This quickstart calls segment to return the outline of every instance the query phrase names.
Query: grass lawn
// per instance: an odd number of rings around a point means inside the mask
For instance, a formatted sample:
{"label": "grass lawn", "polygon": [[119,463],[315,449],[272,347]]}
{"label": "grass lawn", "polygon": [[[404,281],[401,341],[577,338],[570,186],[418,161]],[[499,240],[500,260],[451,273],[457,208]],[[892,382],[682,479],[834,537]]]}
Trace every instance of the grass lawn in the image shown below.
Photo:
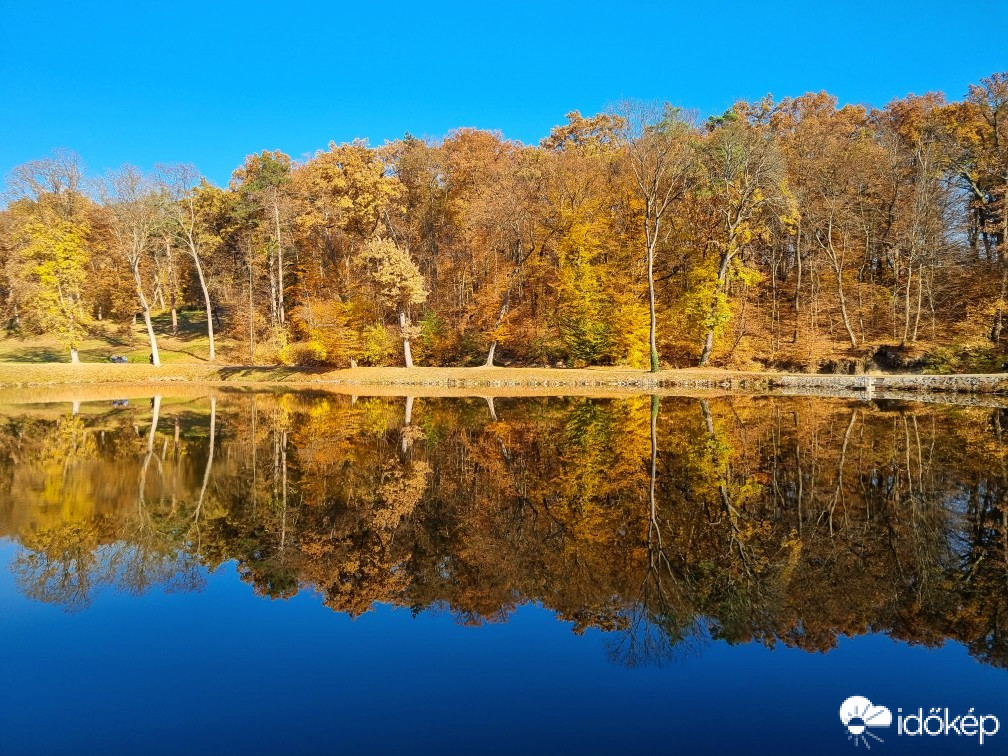
{"label": "grass lawn", "polygon": [[[179,334],[173,337],[170,311],[153,316],[161,361],[165,365],[207,363],[209,351],[205,314],[198,310],[187,310],[178,312]],[[121,324],[107,321],[94,323],[90,333],[79,345],[79,355],[82,362],[108,363],[111,355],[126,356],[130,363],[149,364],[150,349],[146,330],[142,319],[138,317],[136,326],[126,331]],[[0,363],[9,362],[38,364],[45,363],[69,363],[69,350],[59,339],[49,336],[33,336],[23,338],[17,335],[7,335],[0,339]],[[217,337],[216,346],[219,357],[225,359],[244,350],[246,345]]]}
{"label": "grass lawn", "polygon": [[[650,393],[664,390],[715,391],[762,391],[772,386],[821,392],[861,390],[864,376],[760,373],[708,368],[670,369],[653,374],[644,370],[616,367],[572,369],[529,367],[361,367],[352,369],[299,368],[271,365],[247,366],[247,344],[231,339],[217,339],[217,362],[209,363],[205,318],[200,310],[179,312],[179,334],[172,337],[170,313],[159,314],[154,320],[162,363],[159,368],[148,364],[149,348],[143,323],[125,331],[120,324],[98,323],[79,348],[82,365],[70,364],[66,348],[55,338],[22,339],[12,334],[0,339],[0,387],[22,391],[30,387],[89,387],[113,390],[160,383],[190,384],[193,391],[200,385],[231,385],[235,387],[278,384],[353,393],[384,393],[420,395],[540,395],[562,393]],[[880,389],[1008,394],[1008,378],[1004,375],[957,375],[942,376],[892,375],[875,377]],[[126,355],[129,364],[110,363],[110,355]]]}

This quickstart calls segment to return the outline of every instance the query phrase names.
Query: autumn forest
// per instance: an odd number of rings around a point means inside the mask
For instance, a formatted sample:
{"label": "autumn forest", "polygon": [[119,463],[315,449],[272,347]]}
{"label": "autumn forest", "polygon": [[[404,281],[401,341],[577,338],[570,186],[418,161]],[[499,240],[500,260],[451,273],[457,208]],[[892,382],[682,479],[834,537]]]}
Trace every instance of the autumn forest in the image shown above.
{"label": "autumn forest", "polygon": [[1008,72],[984,78],[955,101],[936,93],[907,96],[880,107],[844,104],[825,92],[739,103],[720,116],[705,118],[669,105],[626,102],[591,117],[572,112],[535,146],[512,141],[496,132],[462,127],[437,140],[407,136],[374,148],[365,141],[337,144],[301,160],[273,150],[249,155],[224,188],[211,184],[191,165],[159,165],[149,172],[128,165],[98,178],[89,174],[78,155],[63,149],[14,169],[7,178],[7,205],[0,213],[0,307],[9,338],[59,338],[66,360],[78,360],[78,343],[97,327],[143,328],[153,364],[161,363],[157,341],[188,312],[205,328],[209,359],[233,364],[362,365],[716,366],[822,372],[999,370],[1005,358],[1008,259]]}

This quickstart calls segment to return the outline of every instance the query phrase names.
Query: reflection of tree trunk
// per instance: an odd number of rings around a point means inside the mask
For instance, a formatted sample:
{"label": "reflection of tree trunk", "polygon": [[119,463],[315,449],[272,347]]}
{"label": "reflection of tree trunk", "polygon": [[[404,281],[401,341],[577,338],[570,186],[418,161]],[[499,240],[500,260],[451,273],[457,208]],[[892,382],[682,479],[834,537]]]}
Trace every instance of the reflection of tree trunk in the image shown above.
{"label": "reflection of tree trunk", "polygon": [[[730,500],[725,483],[725,477],[719,468],[717,472],[719,494],[726,511],[734,517],[736,512]],[[706,429],[712,440],[715,440],[715,428],[712,415],[708,401],[702,398],[700,401],[702,411],[705,421]]]}
{"label": "reflection of tree trunk", "polygon": [[149,468],[150,462],[154,455],[154,441],[159,421],[161,399],[161,395],[155,395],[152,400],[152,419],[146,446],[146,455],[141,470],[138,498],[138,504],[141,508],[144,505],[147,473]]}
{"label": "reflection of tree trunk", "polygon": [[152,402],[152,422],[148,436],[147,449],[147,453],[149,454],[153,453],[153,444],[159,420],[160,406],[162,397],[159,395],[154,395]]}
{"label": "reflection of tree trunk", "polygon": [[494,397],[488,396],[485,399],[488,406],[489,411],[491,418],[493,422],[497,422],[498,418],[496,413],[494,401]]}
{"label": "reflection of tree trunk", "polygon": [[286,535],[286,521],[288,497],[287,470],[287,453],[288,439],[286,428],[282,433],[282,450],[281,454],[282,476],[282,519],[281,540],[280,544],[281,550],[285,547]]}
{"label": "reflection of tree trunk", "polygon": [[831,537],[833,534],[833,520],[836,507],[838,503],[843,497],[843,474],[850,437],[857,418],[857,411],[852,411],[842,444],[840,459],[838,463],[836,483],[834,489],[834,493],[829,515],[829,525]]}
{"label": "reflection of tree trunk", "polygon": [[252,456],[252,479],[251,494],[253,515],[255,515],[257,508],[257,429],[257,412],[255,395],[253,394],[251,398],[251,434]]}
{"label": "reflection of tree trunk", "polygon": [[179,471],[180,443],[180,422],[177,413],[174,418],[173,452],[172,461],[172,505],[171,509],[172,513],[176,512]]}
{"label": "reflection of tree trunk", "polygon": [[652,393],[651,400],[650,427],[651,455],[650,462],[650,485],[649,492],[650,516],[649,535],[653,531],[657,537],[659,548],[663,546],[657,518],[656,493],[656,478],[658,449],[657,444],[657,421],[659,413],[659,405],[660,401],[658,395]]}
{"label": "reflection of tree trunk", "polygon": [[210,417],[210,435],[208,455],[194,519],[194,523],[197,527],[209,482],[211,474],[215,451],[216,419],[216,397],[212,395],[210,399],[211,412]]}
{"label": "reflection of tree trunk", "polygon": [[409,443],[409,428],[411,424],[412,413],[414,400],[414,396],[407,396],[405,399],[405,404],[404,427],[402,432],[401,445],[401,450],[403,455],[407,454]]}

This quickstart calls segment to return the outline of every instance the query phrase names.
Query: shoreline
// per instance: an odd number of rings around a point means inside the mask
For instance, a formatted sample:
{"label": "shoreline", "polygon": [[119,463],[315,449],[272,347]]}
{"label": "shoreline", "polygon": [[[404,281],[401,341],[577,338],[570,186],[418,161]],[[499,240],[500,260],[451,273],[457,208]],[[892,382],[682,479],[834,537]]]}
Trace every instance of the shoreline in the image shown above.
{"label": "shoreline", "polygon": [[86,389],[108,394],[127,387],[210,386],[235,389],[278,388],[325,391],[346,394],[407,396],[532,396],[567,395],[618,396],[641,394],[766,394],[930,400],[974,404],[1008,396],[1008,374],[872,374],[858,375],[771,373],[692,368],[665,370],[655,374],[642,370],[621,368],[393,367],[333,369],[294,368],[279,366],[214,365],[203,363],[166,364],[156,368],[145,364],[61,363],[0,363],[0,390],[5,394],[27,390]]}

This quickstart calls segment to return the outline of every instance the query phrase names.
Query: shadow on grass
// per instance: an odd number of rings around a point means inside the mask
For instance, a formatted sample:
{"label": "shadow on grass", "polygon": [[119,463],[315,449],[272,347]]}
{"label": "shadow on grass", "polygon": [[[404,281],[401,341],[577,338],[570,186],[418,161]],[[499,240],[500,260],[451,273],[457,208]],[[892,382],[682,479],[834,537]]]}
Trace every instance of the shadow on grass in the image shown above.
{"label": "shadow on grass", "polygon": [[26,346],[18,348],[6,350],[0,358],[0,362],[45,363],[61,362],[66,363],[70,362],[68,351],[57,347],[39,346]]}
{"label": "shadow on grass", "polygon": [[222,380],[242,379],[264,381],[282,381],[291,377],[300,377],[309,378],[314,376],[323,375],[332,371],[328,368],[299,368],[283,366],[226,366],[218,369],[217,373]]}
{"label": "shadow on grass", "polygon": [[[152,322],[158,337],[169,337],[180,342],[203,340],[207,339],[207,330],[205,312],[201,311],[178,310],[178,335],[172,335],[172,326],[170,310],[152,315]],[[215,323],[215,331],[221,331],[220,323]],[[141,318],[140,327],[144,326]]]}

